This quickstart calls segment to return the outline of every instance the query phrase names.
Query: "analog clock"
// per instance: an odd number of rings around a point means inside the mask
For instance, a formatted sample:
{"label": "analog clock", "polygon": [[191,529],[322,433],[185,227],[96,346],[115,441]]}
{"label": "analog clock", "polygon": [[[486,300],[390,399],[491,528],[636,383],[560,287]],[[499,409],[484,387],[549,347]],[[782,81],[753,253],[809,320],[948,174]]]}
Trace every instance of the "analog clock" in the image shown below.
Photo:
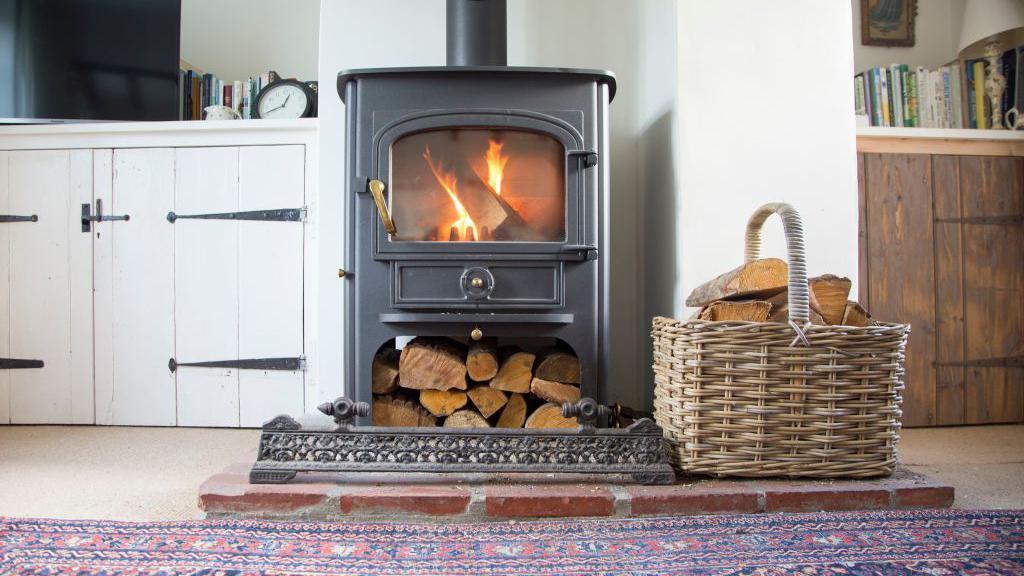
{"label": "analog clock", "polygon": [[316,93],[308,84],[291,79],[274,81],[269,84],[257,95],[253,113],[253,118],[276,119],[311,117],[315,114],[316,106]]}

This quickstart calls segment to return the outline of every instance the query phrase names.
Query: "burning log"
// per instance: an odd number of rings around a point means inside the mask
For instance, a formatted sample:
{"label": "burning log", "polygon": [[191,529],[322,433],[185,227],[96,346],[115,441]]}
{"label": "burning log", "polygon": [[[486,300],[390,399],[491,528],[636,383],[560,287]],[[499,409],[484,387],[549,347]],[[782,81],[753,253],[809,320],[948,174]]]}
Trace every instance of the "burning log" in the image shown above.
{"label": "burning log", "polygon": [[422,407],[412,401],[397,395],[385,395],[383,396],[374,396],[372,404],[372,420],[374,426],[391,427],[433,427],[437,425],[436,418],[430,414]]}
{"label": "burning log", "polygon": [[508,392],[523,393],[529,392],[530,382],[533,376],[532,371],[535,358],[534,354],[526,352],[513,348],[501,350],[503,359],[497,374],[489,383],[492,388]]}
{"label": "burning log", "polygon": [[488,428],[491,426],[485,418],[473,409],[464,409],[458,411],[447,417],[444,423],[444,427],[449,428]]}
{"label": "burning log", "polygon": [[431,389],[437,390],[466,389],[466,352],[464,346],[448,338],[438,337],[417,337],[406,345],[402,350],[399,363],[399,383],[401,387],[420,390]]}
{"label": "burning log", "polygon": [[490,380],[496,376],[499,366],[497,352],[497,342],[496,338],[484,338],[479,341],[473,342],[469,347],[466,363],[468,375],[473,380],[479,382],[485,382]]}
{"label": "burning log", "polygon": [[507,404],[508,398],[506,394],[500,390],[491,387],[487,385],[478,385],[470,389],[467,394],[469,398],[476,407],[483,417],[488,418]]}
{"label": "burning log", "polygon": [[459,390],[441,390],[425,389],[420,392],[419,400],[421,405],[429,411],[432,415],[440,417],[447,416],[464,407],[467,403],[467,394]]}
{"label": "burning log", "polygon": [[496,427],[501,428],[522,428],[525,422],[527,413],[527,406],[523,394],[513,393],[509,395],[508,400],[497,421]]}
{"label": "burning log", "polygon": [[550,403],[546,403],[535,410],[525,422],[525,428],[536,429],[561,428],[574,428],[578,426],[577,418],[566,418],[562,416],[562,409],[560,404]]}
{"label": "burning log", "polygon": [[535,372],[535,377],[545,380],[556,382],[577,384],[581,384],[581,367],[579,359],[573,354],[562,350],[554,349],[549,349],[540,354]]}
{"label": "burning log", "polygon": [[530,390],[534,395],[546,401],[555,403],[559,405],[567,402],[574,403],[580,399],[580,388],[576,386],[546,380],[534,377],[531,382]]}
{"label": "burning log", "polygon": [[398,388],[400,351],[394,348],[388,347],[380,350],[375,356],[372,363],[371,374],[372,393],[376,394],[386,394],[394,391]]}

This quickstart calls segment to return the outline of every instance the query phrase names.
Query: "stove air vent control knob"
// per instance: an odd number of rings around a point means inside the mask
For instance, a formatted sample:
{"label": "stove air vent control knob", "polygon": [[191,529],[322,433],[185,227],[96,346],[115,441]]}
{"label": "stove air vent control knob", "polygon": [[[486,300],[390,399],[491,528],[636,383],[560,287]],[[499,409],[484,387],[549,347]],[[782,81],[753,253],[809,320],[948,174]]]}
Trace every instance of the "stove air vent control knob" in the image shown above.
{"label": "stove air vent control knob", "polygon": [[494,279],[490,272],[484,267],[470,267],[465,270],[462,275],[460,280],[461,290],[466,297],[471,300],[483,300],[489,297],[494,288]]}
{"label": "stove air vent control knob", "polygon": [[470,281],[470,287],[477,289],[483,288],[484,284],[484,280],[480,277],[473,277]]}
{"label": "stove air vent control knob", "polygon": [[479,328],[475,328],[471,331],[470,336],[472,340],[477,341],[481,340],[483,337],[483,333]]}

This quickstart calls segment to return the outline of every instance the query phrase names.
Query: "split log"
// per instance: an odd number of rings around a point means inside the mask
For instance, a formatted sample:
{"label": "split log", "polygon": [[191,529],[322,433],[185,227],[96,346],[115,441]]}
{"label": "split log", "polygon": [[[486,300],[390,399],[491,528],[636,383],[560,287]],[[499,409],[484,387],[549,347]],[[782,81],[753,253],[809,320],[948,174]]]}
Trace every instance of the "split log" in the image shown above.
{"label": "split log", "polygon": [[488,384],[493,388],[508,392],[525,393],[529,392],[530,382],[533,375],[534,354],[515,349],[511,350],[507,349],[502,351],[503,360],[497,374]]}
{"label": "split log", "polygon": [[765,258],[746,263],[699,286],[692,291],[686,301],[686,306],[701,307],[722,299],[761,299],[774,295],[788,286],[788,266],[783,260],[772,258]]}
{"label": "split log", "polygon": [[534,375],[538,378],[555,382],[581,384],[581,367],[579,359],[574,354],[561,350],[551,349],[542,353],[538,358]]}
{"label": "split log", "polygon": [[848,301],[846,306],[841,324],[844,326],[865,327],[872,325],[871,317],[863,307],[858,303],[854,301]]}
{"label": "split log", "polygon": [[468,375],[473,381],[484,382],[491,380],[497,374],[499,366],[497,352],[497,338],[484,338],[479,341],[473,342],[470,346],[467,355],[466,364]]}
{"label": "split log", "polygon": [[408,343],[402,350],[399,365],[399,385],[405,388],[421,390],[427,389],[444,390],[456,389],[463,390],[467,389],[466,376],[466,352],[464,346],[448,338],[430,337],[417,337]]}
{"label": "split log", "polygon": [[420,404],[435,416],[447,416],[464,407],[467,403],[467,393],[459,390],[439,390],[427,389],[421,391],[419,398]]}
{"label": "split log", "polygon": [[488,428],[491,426],[484,417],[473,409],[464,409],[455,412],[446,418],[444,423],[444,427],[451,428]]}
{"label": "split log", "polygon": [[546,403],[535,410],[525,422],[525,427],[532,429],[565,428],[574,428],[578,426],[577,418],[566,418],[562,416],[562,409],[560,404],[550,403]]}
{"label": "split log", "polygon": [[700,320],[717,321],[741,321],[764,322],[768,317],[772,307],[769,302],[756,300],[728,301],[723,300],[714,302],[704,308],[700,316]]}
{"label": "split log", "polygon": [[841,277],[829,274],[809,279],[810,288],[814,295],[820,308],[821,313],[824,319],[829,325],[833,325],[842,323],[852,283],[849,278]]}
{"label": "split log", "polygon": [[[787,323],[789,320],[788,289],[774,296],[767,301],[771,306],[770,314],[767,320],[769,322]],[[812,291],[809,294],[809,321],[814,325],[827,325],[819,312],[819,308]]]}
{"label": "split log", "polygon": [[391,427],[432,427],[437,425],[436,418],[426,411],[423,407],[404,397],[395,395],[374,396],[372,403],[372,421],[374,426]]}
{"label": "split log", "polygon": [[526,420],[527,406],[523,394],[511,393],[508,400],[497,421],[496,427],[501,428],[522,428]]}
{"label": "split log", "polygon": [[530,390],[536,396],[546,401],[555,403],[559,405],[566,402],[574,403],[579,400],[581,395],[579,386],[550,381],[536,377],[531,380]]}
{"label": "split log", "polygon": [[468,392],[468,396],[482,416],[487,419],[507,404],[508,398],[506,394],[500,390],[491,387],[487,385],[480,385],[471,388]]}
{"label": "split log", "polygon": [[388,347],[380,350],[375,356],[372,363],[371,376],[372,392],[375,394],[387,394],[393,392],[398,388],[399,371],[399,361],[400,353],[397,349]]}

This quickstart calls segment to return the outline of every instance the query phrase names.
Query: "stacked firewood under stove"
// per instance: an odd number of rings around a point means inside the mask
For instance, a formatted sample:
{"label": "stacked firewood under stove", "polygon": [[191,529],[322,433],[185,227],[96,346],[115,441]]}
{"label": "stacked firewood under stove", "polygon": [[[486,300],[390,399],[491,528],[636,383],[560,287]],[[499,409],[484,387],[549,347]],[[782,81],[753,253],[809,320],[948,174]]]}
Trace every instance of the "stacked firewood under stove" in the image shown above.
{"label": "stacked firewood under stove", "polygon": [[[772,258],[763,258],[746,263],[699,286],[692,291],[686,302],[687,306],[699,308],[693,318],[715,321],[789,322],[788,299],[788,266],[783,260]],[[810,323],[817,325],[835,325],[864,327],[872,324],[871,317],[859,303],[848,299],[852,283],[848,278],[828,274],[808,279],[810,302]]]}
{"label": "stacked firewood under stove", "polygon": [[511,346],[498,347],[496,338],[486,338],[466,344],[445,337],[416,337],[399,350],[392,347],[382,348],[375,356],[372,367],[372,413],[374,426],[418,426],[524,428],[570,428],[578,426],[575,418],[563,418],[561,409],[562,403],[580,400],[581,367],[579,360],[571,351],[560,348],[546,348],[535,353]]}

